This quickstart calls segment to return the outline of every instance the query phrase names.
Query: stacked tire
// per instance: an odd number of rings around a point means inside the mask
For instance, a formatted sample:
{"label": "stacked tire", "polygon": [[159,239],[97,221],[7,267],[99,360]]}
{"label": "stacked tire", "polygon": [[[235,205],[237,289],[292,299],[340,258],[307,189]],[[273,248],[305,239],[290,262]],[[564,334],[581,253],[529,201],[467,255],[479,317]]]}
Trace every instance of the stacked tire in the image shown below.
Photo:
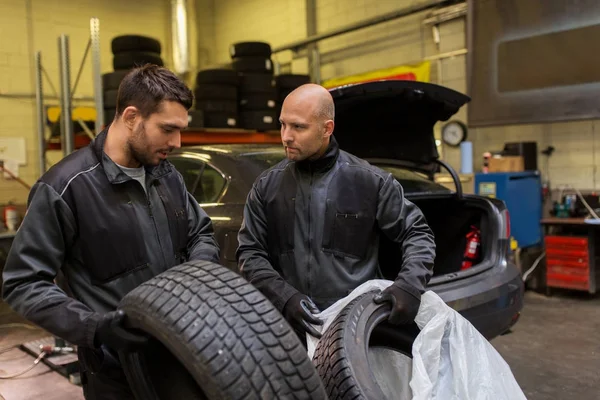
{"label": "stacked tire", "polygon": [[262,42],[240,42],[233,44],[230,48],[233,69],[238,73],[240,78],[239,97],[240,123],[243,128],[261,131],[277,130],[278,106],[277,93],[273,73],[273,63],[271,59],[272,50],[269,44]]}
{"label": "stacked tire", "polygon": [[[310,76],[301,74],[281,74],[276,77],[276,87],[278,103],[278,107],[277,111],[279,115],[281,112],[281,107],[286,97],[295,89],[305,84],[310,83]],[[280,127],[279,123],[277,127]]]}
{"label": "stacked tire", "polygon": [[305,84],[310,83],[310,76],[301,74],[281,74],[276,77],[276,85],[277,89],[278,99],[281,104],[290,93],[295,89]]}
{"label": "stacked tire", "polygon": [[157,39],[145,36],[137,35],[123,35],[112,38],[111,47],[113,55],[113,64],[114,72],[107,73],[102,75],[104,102],[104,121],[105,125],[109,124],[113,120],[116,113],[117,99],[118,90],[120,83],[124,77],[131,69],[148,63],[163,66],[164,64],[161,54],[161,44]]}
{"label": "stacked tire", "polygon": [[196,86],[194,91],[195,101],[195,111],[190,111],[190,127],[223,128],[234,128],[239,126],[238,103],[238,89],[240,78],[235,70],[222,68],[220,69],[206,69],[199,72],[196,78]]}

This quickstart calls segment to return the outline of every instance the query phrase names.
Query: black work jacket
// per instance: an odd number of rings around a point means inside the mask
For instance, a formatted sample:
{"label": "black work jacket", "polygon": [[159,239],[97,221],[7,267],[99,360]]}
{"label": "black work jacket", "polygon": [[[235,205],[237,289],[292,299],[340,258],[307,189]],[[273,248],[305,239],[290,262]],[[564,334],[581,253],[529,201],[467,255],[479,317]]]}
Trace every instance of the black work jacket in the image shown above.
{"label": "black work jacket", "polygon": [[314,162],[294,162],[286,159],[266,171],[257,178],[247,199],[242,227],[239,233],[238,263],[242,275],[259,289],[281,310],[289,298],[299,292],[311,297],[320,309],[325,309],[366,281],[381,277],[379,261],[379,242],[382,234],[397,244],[400,251],[396,260],[398,273],[396,282],[417,297],[423,292],[431,276],[435,255],[434,236],[419,208],[404,197],[401,185],[391,175],[350,154],[340,150],[335,139],[333,135],[325,156]]}

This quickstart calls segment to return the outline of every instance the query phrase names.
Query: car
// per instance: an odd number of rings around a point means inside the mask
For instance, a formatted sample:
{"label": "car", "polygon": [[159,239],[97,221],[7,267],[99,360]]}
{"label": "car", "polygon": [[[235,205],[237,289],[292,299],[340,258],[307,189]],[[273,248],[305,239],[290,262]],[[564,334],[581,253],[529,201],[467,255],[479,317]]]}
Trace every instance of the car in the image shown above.
{"label": "car", "polygon": [[[434,133],[435,122],[447,120],[470,100],[467,96],[442,86],[414,81],[378,81],[340,87],[330,90],[336,106],[334,134],[341,148],[392,174],[403,187],[405,197],[421,208],[435,236],[436,256],[433,275],[427,287],[468,320],[489,340],[509,330],[517,321],[523,305],[524,287],[520,272],[510,258],[510,217],[504,201],[472,194],[464,194],[457,173],[439,158]],[[182,147],[168,158],[182,175],[189,191],[213,220],[217,239],[221,249],[221,263],[236,272],[237,235],[241,225],[246,198],[255,180],[264,170],[275,165],[285,157],[283,146],[270,144],[215,144]],[[381,240],[380,262],[383,278],[395,279],[402,250],[383,236]],[[480,257],[473,265],[463,264],[469,233],[476,230],[480,233]],[[443,167],[454,177],[455,188],[450,189],[435,182],[434,177]]]}

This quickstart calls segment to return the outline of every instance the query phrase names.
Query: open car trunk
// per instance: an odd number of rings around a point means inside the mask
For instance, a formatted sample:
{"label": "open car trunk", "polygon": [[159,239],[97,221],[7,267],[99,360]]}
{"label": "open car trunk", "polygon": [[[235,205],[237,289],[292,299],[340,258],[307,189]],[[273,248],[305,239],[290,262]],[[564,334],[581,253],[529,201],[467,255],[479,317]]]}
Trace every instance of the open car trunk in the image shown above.
{"label": "open car trunk", "polygon": [[[445,196],[410,198],[422,211],[435,236],[436,248],[436,257],[434,267],[434,277],[460,272],[467,241],[466,236],[474,225],[480,230],[480,247],[479,258],[471,268],[475,268],[487,259],[491,258],[493,253],[492,248],[498,240],[499,222],[486,200],[476,197],[466,196],[460,199],[454,194],[449,193]],[[402,264],[398,262],[398,257],[402,252],[399,246],[382,236],[380,244],[380,264],[384,278],[394,280]]]}

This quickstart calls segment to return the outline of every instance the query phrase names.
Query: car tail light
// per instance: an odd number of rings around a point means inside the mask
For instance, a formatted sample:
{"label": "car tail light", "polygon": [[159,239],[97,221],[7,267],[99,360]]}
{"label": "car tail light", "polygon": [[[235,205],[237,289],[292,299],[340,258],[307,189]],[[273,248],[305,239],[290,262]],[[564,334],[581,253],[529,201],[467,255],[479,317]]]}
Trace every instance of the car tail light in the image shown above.
{"label": "car tail light", "polygon": [[509,239],[511,234],[510,229],[510,214],[508,210],[509,209],[505,209],[500,213],[502,213],[503,221],[502,231],[501,231],[503,236],[501,238],[505,239]]}

